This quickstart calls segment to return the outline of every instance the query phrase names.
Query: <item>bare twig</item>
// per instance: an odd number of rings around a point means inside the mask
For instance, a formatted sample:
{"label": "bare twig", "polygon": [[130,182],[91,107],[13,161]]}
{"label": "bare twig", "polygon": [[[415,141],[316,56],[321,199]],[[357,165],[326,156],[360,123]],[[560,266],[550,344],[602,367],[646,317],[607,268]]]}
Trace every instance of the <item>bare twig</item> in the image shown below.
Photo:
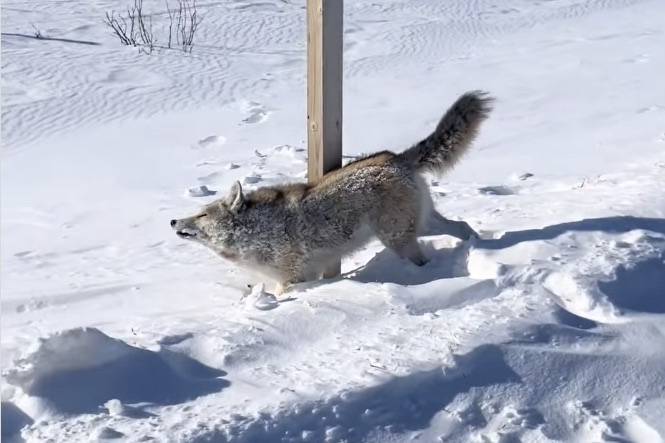
{"label": "bare twig", "polygon": [[192,52],[193,42],[195,34],[201,21],[197,11],[196,0],[178,0],[179,7],[178,14],[178,19],[176,24],[176,28],[178,31],[181,45],[184,52]]}
{"label": "bare twig", "polygon": [[[115,12],[106,13],[106,18],[103,22],[112,29],[114,33],[120,40],[122,44],[137,47],[142,51],[148,54],[152,53],[156,45],[152,27],[152,15],[144,14],[143,7],[143,0],[134,0],[134,5],[127,7],[126,15],[119,15],[116,19]],[[177,8],[172,9],[167,0],[165,0],[169,20],[167,48],[171,49],[175,46],[181,47],[184,52],[192,52],[194,38],[201,20],[197,10],[196,0],[177,0],[178,4]]]}
{"label": "bare twig", "polygon": [[106,14],[106,18],[103,22],[108,26],[111,27],[114,33],[120,40],[123,45],[127,45],[136,46],[136,41],[132,39],[131,34],[127,36],[127,25],[126,21],[124,17],[120,16],[121,24],[115,16],[115,12],[113,10],[110,15],[107,11]]}
{"label": "bare twig", "polygon": [[166,0],[166,3],[167,13],[169,17],[169,21],[168,40],[167,46],[169,49],[173,46],[172,45],[173,23],[175,18],[175,11],[171,10],[169,6],[168,0]]}
{"label": "bare twig", "polygon": [[35,32],[33,34],[36,39],[42,39],[43,37],[43,36],[40,30],[33,24],[31,24]]}
{"label": "bare twig", "polygon": [[128,6],[126,16],[119,15],[119,20],[115,16],[115,10],[110,13],[106,12],[106,20],[103,21],[107,26],[111,27],[114,33],[120,40],[122,44],[137,47],[142,51],[148,54],[154,50],[155,42],[152,30],[152,16],[148,17],[148,22],[146,25],[146,18],[143,13],[143,0],[134,0],[134,4],[132,7]]}

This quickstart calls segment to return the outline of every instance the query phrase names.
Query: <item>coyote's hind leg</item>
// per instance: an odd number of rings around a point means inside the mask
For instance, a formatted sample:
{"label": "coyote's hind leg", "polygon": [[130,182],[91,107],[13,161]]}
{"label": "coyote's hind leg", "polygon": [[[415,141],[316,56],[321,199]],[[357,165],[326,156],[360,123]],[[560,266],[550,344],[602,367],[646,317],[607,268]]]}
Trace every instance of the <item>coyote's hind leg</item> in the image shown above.
{"label": "coyote's hind leg", "polygon": [[479,234],[469,226],[467,222],[450,220],[446,218],[435,210],[431,210],[430,227],[430,231],[435,235],[449,235],[462,240],[467,240],[474,237],[479,238]]}

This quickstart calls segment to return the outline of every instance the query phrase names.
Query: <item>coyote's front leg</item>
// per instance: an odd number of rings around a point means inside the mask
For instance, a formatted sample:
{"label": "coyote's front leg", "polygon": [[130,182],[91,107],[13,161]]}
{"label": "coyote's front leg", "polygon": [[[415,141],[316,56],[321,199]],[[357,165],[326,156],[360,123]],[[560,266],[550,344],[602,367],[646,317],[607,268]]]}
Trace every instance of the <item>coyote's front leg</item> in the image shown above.
{"label": "coyote's front leg", "polygon": [[302,255],[298,253],[288,254],[282,258],[279,274],[278,282],[275,289],[275,295],[282,295],[292,290],[295,284],[305,281],[305,277],[304,273],[305,265]]}
{"label": "coyote's front leg", "polygon": [[289,282],[278,282],[275,287],[274,294],[276,296],[280,296],[290,291],[293,287],[293,283]]}

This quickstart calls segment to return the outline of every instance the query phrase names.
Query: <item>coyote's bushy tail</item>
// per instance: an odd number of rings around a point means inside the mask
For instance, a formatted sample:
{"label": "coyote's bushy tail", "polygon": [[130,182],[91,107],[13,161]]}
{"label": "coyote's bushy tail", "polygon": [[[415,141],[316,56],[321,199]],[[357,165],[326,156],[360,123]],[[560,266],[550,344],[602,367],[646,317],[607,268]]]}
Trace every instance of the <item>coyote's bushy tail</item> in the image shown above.
{"label": "coyote's bushy tail", "polygon": [[440,174],[455,165],[471,145],[478,133],[480,125],[489,115],[492,109],[493,98],[483,91],[470,91],[459,97],[456,102],[452,105],[439,122],[434,132],[426,138],[399,155],[400,159],[405,161],[418,171],[427,171]]}

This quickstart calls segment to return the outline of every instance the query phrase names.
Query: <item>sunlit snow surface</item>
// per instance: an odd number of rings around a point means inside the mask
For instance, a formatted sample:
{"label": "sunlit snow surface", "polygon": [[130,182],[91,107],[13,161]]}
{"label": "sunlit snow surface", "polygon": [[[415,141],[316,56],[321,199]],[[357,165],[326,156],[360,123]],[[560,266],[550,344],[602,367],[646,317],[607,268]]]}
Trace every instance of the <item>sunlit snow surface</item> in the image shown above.
{"label": "sunlit snow surface", "polygon": [[[225,194],[236,179],[247,188],[306,179],[305,0],[198,2],[201,23],[192,53],[161,49],[148,56],[121,44],[102,22],[105,12],[126,10],[125,2],[3,0],[2,6],[2,441],[53,442],[435,442],[470,443],[603,442],[663,443],[665,435],[665,94],[662,78],[665,71],[665,3],[658,0],[400,0],[345,0],[344,154],[347,158],[384,149],[401,150],[428,134],[451,103],[466,90],[488,89],[498,100],[471,153],[448,175],[430,180],[436,208],[447,217],[465,220],[483,235],[476,243],[460,242],[448,236],[427,236],[421,241],[431,263],[419,269],[374,242],[343,262],[343,277],[320,284],[301,284],[289,297],[273,297],[271,284],[174,235],[168,220],[193,214],[199,206]],[[162,1],[144,0],[156,36],[165,44],[166,6]]]}

